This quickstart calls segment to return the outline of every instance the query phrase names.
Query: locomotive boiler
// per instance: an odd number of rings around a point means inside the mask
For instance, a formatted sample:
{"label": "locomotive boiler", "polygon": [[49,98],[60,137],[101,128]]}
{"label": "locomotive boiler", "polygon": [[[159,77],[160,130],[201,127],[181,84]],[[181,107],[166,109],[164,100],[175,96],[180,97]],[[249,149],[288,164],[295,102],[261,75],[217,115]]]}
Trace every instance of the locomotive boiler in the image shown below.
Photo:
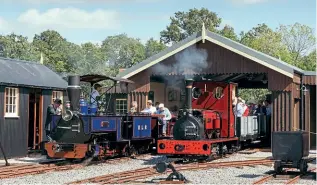
{"label": "locomotive boiler", "polygon": [[[233,83],[206,81],[195,81],[191,79],[185,80],[186,86],[186,107],[179,112],[179,117],[173,128],[173,138],[158,139],[157,144],[157,153],[173,157],[190,158],[205,159],[214,154],[219,155],[230,151],[234,152],[240,149],[241,142],[244,142],[245,137],[240,137],[249,129],[244,130],[246,124],[247,128],[249,124],[256,124],[257,127],[252,127],[250,133],[256,137],[260,131],[257,129],[259,122],[253,120],[254,118],[258,120],[257,116],[248,116],[236,119],[233,110],[233,101],[235,96],[237,85]],[[252,118],[252,123],[247,121]]]}

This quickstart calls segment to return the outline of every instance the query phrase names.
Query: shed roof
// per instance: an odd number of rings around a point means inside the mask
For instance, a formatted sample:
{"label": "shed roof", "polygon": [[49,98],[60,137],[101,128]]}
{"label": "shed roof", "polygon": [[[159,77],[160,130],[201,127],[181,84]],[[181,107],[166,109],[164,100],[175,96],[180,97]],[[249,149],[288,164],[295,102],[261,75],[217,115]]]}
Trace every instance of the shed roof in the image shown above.
{"label": "shed roof", "polygon": [[60,76],[50,69],[44,65],[35,62],[31,62],[20,60],[6,58],[0,57],[0,84],[9,85],[34,87],[46,89],[67,89],[67,82]]}
{"label": "shed roof", "polygon": [[200,41],[208,40],[208,41],[218,45],[258,63],[269,68],[292,78],[293,78],[294,72],[299,73],[305,75],[316,75],[316,71],[305,71],[297,67],[291,65],[278,59],[258,51],[232,40],[204,29],[201,33],[196,33],[185,39],[177,43],[155,55],[154,55],[139,63],[121,72],[117,76],[119,77],[128,78],[146,69],[179,52],[195,44]]}

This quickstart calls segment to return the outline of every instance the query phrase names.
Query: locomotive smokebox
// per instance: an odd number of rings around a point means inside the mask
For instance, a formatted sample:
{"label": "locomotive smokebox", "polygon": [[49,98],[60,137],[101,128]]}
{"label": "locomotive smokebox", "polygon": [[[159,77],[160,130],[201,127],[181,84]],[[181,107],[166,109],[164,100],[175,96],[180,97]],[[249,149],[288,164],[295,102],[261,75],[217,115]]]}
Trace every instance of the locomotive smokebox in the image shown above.
{"label": "locomotive smokebox", "polygon": [[188,113],[192,114],[192,91],[193,81],[195,80],[191,79],[187,79],[185,80],[186,84],[186,103],[188,111]]}
{"label": "locomotive smokebox", "polygon": [[80,83],[80,76],[76,75],[77,76],[69,76],[68,79],[68,85],[67,90],[68,96],[70,103],[70,109],[74,111],[79,111],[80,108],[79,103],[81,90]]}

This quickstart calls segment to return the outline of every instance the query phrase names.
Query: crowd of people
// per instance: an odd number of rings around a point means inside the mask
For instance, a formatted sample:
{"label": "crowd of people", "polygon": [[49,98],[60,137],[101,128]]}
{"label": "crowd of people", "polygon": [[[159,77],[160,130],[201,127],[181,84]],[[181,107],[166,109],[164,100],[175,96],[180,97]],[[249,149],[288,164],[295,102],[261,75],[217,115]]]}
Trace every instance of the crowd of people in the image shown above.
{"label": "crowd of people", "polygon": [[[154,107],[153,104],[152,100],[148,100],[147,103],[146,108],[140,112],[142,112],[147,113],[164,115],[164,117],[163,118],[159,118],[159,124],[162,125],[162,135],[165,136],[166,134],[167,126],[167,122],[172,119],[172,115],[168,108],[165,107],[163,103],[156,102]],[[137,112],[137,102],[135,101],[134,100],[131,104],[130,114],[131,113]]]}
{"label": "crowd of people", "polygon": [[271,115],[271,109],[272,111],[271,103],[269,100],[261,101],[258,102],[258,104],[251,102],[247,104],[241,97],[236,97],[233,102],[233,106],[234,114],[238,117],[256,115],[260,114],[267,115]]}

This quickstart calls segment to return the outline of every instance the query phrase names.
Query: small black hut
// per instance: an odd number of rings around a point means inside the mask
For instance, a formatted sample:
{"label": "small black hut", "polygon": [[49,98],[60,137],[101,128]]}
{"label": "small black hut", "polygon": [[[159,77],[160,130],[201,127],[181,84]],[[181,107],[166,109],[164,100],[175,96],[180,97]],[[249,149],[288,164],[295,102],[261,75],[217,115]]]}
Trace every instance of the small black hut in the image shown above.
{"label": "small black hut", "polygon": [[[39,149],[39,145],[45,138],[44,126],[46,117],[46,107],[50,104],[57,98],[63,99],[66,94],[67,83],[64,79],[44,65],[38,63],[5,58],[0,58],[0,139],[6,155],[8,158],[26,156],[29,150]],[[0,157],[3,158],[2,153],[0,153]]]}

